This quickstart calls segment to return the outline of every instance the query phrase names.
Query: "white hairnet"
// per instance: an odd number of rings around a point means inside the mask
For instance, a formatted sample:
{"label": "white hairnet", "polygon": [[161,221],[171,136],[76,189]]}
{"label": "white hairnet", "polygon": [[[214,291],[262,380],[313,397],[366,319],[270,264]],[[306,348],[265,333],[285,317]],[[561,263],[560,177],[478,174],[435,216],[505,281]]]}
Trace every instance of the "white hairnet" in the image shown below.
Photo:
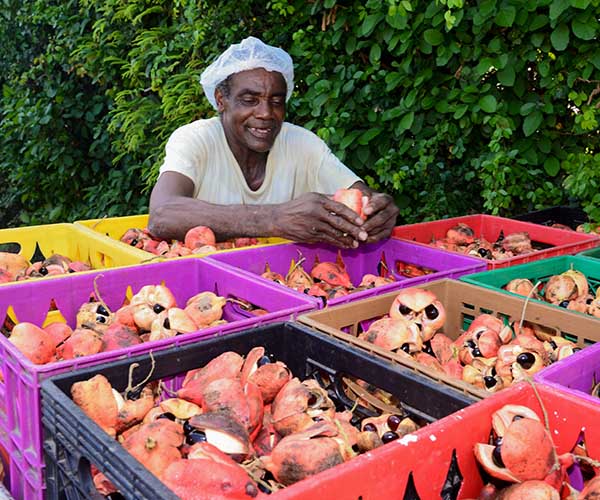
{"label": "white hairnet", "polygon": [[276,71],[282,74],[285,80],[287,88],[286,102],[290,97],[293,90],[293,63],[289,54],[282,49],[268,45],[254,37],[248,37],[238,44],[233,44],[227,49],[209,66],[201,73],[200,82],[207,97],[213,108],[218,109],[214,94],[216,86],[231,75],[238,72],[262,68],[268,71]]}

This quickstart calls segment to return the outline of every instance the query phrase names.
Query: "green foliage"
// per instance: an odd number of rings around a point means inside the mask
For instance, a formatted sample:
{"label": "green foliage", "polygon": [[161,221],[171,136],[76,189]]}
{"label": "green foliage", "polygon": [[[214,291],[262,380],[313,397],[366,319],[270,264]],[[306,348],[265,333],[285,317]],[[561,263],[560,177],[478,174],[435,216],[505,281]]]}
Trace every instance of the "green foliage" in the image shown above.
{"label": "green foliage", "polygon": [[459,0],[359,0],[339,2],[332,0],[211,1],[171,0],[37,0],[30,2],[0,0],[3,4],[0,40],[6,51],[1,73],[3,92],[0,110],[0,173],[7,182],[0,189],[0,201],[11,207],[5,223],[41,223],[144,212],[162,159],[164,145],[172,130],[187,122],[214,115],[197,80],[201,72],[226,46],[250,34],[289,50],[295,62],[296,88],[288,109],[288,119],[314,130],[354,170],[375,188],[394,194],[406,222],[479,212],[507,215],[577,200],[594,220],[600,221],[598,198],[599,160],[600,47],[599,0],[485,1],[470,4]]}

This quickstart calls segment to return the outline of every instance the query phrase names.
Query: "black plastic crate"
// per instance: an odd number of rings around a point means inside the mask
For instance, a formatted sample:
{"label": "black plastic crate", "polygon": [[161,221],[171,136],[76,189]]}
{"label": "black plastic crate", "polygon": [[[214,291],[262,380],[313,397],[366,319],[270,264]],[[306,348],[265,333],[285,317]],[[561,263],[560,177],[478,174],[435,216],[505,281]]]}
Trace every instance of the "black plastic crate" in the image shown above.
{"label": "black plastic crate", "polygon": [[[261,346],[276,359],[287,364],[294,376],[304,379],[316,371],[327,372],[331,380],[340,381],[342,376],[358,377],[393,394],[401,400],[406,411],[420,421],[429,422],[441,418],[469,405],[476,401],[466,395],[383,360],[297,323],[287,322],[268,325],[182,347],[177,347],[154,354],[155,367],[150,380],[163,379],[173,380],[189,370],[200,367],[225,351],[235,351],[245,356],[253,347]],[[55,376],[42,383],[42,421],[44,428],[47,497],[72,499],[105,498],[96,492],[90,473],[90,463],[94,465],[110,479],[126,498],[136,499],[177,498],[170,490],[88,417],[71,401],[70,390],[73,383],[90,378],[98,373],[104,374],[116,390],[123,391],[127,384],[129,367],[133,363],[140,363],[134,371],[133,384],[141,383],[151,370],[151,358],[144,355]]]}
{"label": "black plastic crate", "polygon": [[574,229],[581,224],[588,222],[588,216],[581,208],[570,206],[555,206],[548,208],[534,211],[512,217],[513,219],[530,222],[543,225],[550,226],[554,224],[562,224]]}

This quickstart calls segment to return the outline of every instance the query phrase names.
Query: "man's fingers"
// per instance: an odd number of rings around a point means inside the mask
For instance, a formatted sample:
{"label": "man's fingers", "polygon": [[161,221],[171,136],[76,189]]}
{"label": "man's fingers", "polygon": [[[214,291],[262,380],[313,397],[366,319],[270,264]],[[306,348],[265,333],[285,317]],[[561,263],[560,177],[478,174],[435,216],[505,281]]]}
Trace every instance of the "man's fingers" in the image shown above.
{"label": "man's fingers", "polygon": [[358,216],[358,214],[344,204],[328,199],[324,204],[324,208],[330,213],[334,214],[344,219],[348,222],[354,225],[358,226],[363,224],[363,220]]}
{"label": "man's fingers", "polygon": [[375,215],[367,220],[364,225],[363,228],[370,236],[372,232],[377,231],[384,227],[394,227],[397,215],[396,211],[392,209],[393,210],[386,210],[379,212]]}
{"label": "man's fingers", "polygon": [[354,225],[353,223],[349,222],[340,215],[332,212],[329,212],[322,217],[322,220],[327,231],[332,237],[343,238],[351,237],[356,240],[363,241],[367,239],[367,232],[362,229],[364,228]]}

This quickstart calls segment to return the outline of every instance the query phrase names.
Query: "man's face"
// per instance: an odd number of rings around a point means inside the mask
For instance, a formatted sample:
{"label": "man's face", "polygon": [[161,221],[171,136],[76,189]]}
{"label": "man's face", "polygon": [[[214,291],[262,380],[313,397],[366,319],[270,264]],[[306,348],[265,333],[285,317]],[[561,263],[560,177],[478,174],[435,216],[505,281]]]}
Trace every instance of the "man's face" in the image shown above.
{"label": "man's face", "polygon": [[272,72],[262,69],[256,69],[236,73],[230,77],[230,96],[225,96],[218,90],[214,93],[227,139],[234,153],[238,152],[243,154],[245,150],[262,153],[270,150],[281,128],[285,115],[286,84],[282,75],[277,72]]}

